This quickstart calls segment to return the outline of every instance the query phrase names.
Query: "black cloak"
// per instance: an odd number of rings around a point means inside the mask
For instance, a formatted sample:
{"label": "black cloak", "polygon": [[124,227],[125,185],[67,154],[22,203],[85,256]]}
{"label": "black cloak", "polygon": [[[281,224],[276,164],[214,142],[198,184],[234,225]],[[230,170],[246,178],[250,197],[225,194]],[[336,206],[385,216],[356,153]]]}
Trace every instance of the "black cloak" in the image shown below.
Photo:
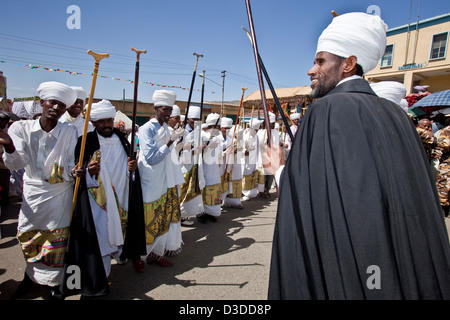
{"label": "black cloak", "polygon": [[[66,255],[64,277],[61,287],[61,292],[66,295],[73,294],[81,294],[85,296],[99,296],[109,294],[109,287],[101,255],[89,200],[89,192],[86,186],[86,181],[83,177],[80,181],[78,194],[71,224]],[[146,255],[145,231],[143,202],[139,171],[136,169],[134,180],[132,184],[132,197],[129,202],[128,215],[128,220],[126,229],[126,233],[122,250],[121,259],[129,259],[134,261],[140,259],[140,255]],[[87,163],[96,150],[100,149],[100,145],[98,139],[97,132],[95,129],[93,132],[89,132],[86,137],[86,143],[83,164]],[[79,266],[81,273],[81,290],[70,290],[67,286],[67,281],[71,282],[72,272],[67,272],[67,268],[72,265]],[[114,132],[119,138],[127,155],[129,156],[130,144],[123,133],[114,127]],[[76,162],[78,162],[82,138],[80,136],[75,152],[75,156]]]}
{"label": "black cloak", "polygon": [[311,105],[302,120],[280,180],[279,199],[273,244],[268,297],[274,299],[450,299],[450,246],[436,187],[424,149],[412,122],[399,106],[385,99],[377,97],[365,80],[357,79],[342,83]]}

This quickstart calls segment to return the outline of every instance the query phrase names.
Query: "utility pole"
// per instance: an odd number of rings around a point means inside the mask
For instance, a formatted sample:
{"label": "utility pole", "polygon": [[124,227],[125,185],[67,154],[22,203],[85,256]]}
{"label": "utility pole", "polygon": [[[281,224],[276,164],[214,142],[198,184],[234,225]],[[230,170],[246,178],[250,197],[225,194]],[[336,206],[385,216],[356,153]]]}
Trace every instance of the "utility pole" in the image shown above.
{"label": "utility pole", "polygon": [[223,117],[225,116],[224,103],[224,90],[225,80],[225,76],[226,70],[225,70],[221,72],[222,74],[223,81],[222,90],[222,95],[221,112],[221,116]]}

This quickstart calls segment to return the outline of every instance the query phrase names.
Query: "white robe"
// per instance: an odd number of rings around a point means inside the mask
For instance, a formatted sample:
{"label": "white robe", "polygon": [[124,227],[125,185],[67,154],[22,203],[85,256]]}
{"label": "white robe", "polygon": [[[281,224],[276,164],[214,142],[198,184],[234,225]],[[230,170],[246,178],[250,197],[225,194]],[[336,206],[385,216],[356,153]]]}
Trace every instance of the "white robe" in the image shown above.
{"label": "white robe", "polygon": [[[198,164],[198,173],[199,187],[202,191],[205,185],[203,170],[202,153],[195,154],[193,150],[200,145],[201,141],[201,128],[200,130],[201,122],[196,120],[194,128],[191,132],[184,131],[183,143],[193,143],[193,149],[183,150],[182,155],[182,171],[183,175],[187,174],[192,169],[194,165]],[[201,194],[188,201],[180,203],[181,215],[183,217],[190,217],[204,212],[204,209],[202,196]]]}
{"label": "white robe", "polygon": [[[102,258],[107,276],[109,275],[111,264],[111,255],[115,256],[119,256],[124,241],[120,216],[120,210],[117,206],[116,198],[123,210],[128,211],[129,183],[128,157],[118,136],[114,134],[110,137],[106,138],[97,134],[100,146],[101,155],[99,176],[103,184],[106,197],[106,211],[101,208],[94,199],[91,193],[89,193],[89,200],[91,208]],[[87,174],[86,177],[88,187],[94,186],[98,186],[97,182]]]}
{"label": "white robe", "polygon": [[[244,157],[243,170],[243,176],[247,176],[259,171],[258,165],[259,145],[259,141],[257,133],[252,129],[246,129],[244,133],[244,148],[249,151],[249,155]],[[258,191],[257,186],[251,189],[245,189],[245,186],[243,182],[243,195],[249,198],[253,198],[258,195]]]}
{"label": "white robe", "polygon": [[[205,187],[202,192],[205,193],[208,186],[220,185],[221,181],[220,171],[219,164],[219,157],[222,154],[221,149],[221,143],[219,143],[218,137],[211,137],[210,132],[206,132],[202,131],[202,139],[205,144],[209,141],[209,145],[205,149],[203,153],[203,171],[205,182]],[[217,205],[208,205],[203,203],[204,208],[204,212],[213,216],[217,217],[221,215],[221,201]]]}
{"label": "white robe", "polygon": [[[227,142],[227,148],[231,146],[231,144],[235,145],[237,150],[236,154],[233,152],[229,155],[226,156],[227,162],[227,172],[231,172],[231,182],[229,182],[229,188],[228,193],[223,199],[225,205],[230,206],[241,206],[241,194],[237,195],[237,197],[233,197],[233,181],[242,181],[242,163],[244,155],[243,153],[244,149],[243,142],[243,129],[238,129],[234,132],[234,127],[228,131]],[[235,135],[234,140],[232,137],[234,133]]]}
{"label": "white robe", "polygon": [[[59,122],[70,124],[68,125],[73,126],[77,129],[78,135],[78,137],[82,136],[83,134],[85,122],[85,118],[84,118],[80,115],[76,118],[71,117],[70,114],[69,115],[67,111],[60,117]],[[94,126],[90,120],[88,123],[88,128],[87,132],[90,132],[94,130]]]}
{"label": "white robe", "polygon": [[[54,129],[47,133],[43,131],[38,120],[27,120],[14,122],[9,129],[8,133],[13,141],[16,149],[13,153],[9,154],[5,152],[3,158],[5,165],[12,170],[26,169],[23,178],[23,200],[19,214],[18,225],[18,233],[40,231],[50,231],[69,227],[73,195],[73,186],[74,180],[71,176],[71,170],[75,167],[74,153],[77,137],[75,128],[59,122]],[[63,272],[63,267],[49,266],[39,261],[32,262],[27,260],[26,272],[33,281],[43,285],[55,286],[60,284]],[[62,170],[59,181],[55,183],[48,183],[54,164],[58,165]]]}
{"label": "white robe", "polygon": [[[172,153],[174,142],[169,149],[166,144],[170,138],[170,133],[169,128],[166,123],[161,126],[156,119],[152,119],[144,125],[140,127],[139,131],[140,145],[140,155],[138,161],[138,165],[140,173],[143,196],[144,203],[150,203],[159,199],[166,193],[169,188],[175,187],[183,183],[184,181],[179,164],[175,160],[176,156]],[[170,223],[169,231],[155,238],[151,244],[147,244],[147,254],[153,253],[159,256],[164,256],[166,251],[176,252],[182,247],[181,226],[181,221],[174,223]]]}

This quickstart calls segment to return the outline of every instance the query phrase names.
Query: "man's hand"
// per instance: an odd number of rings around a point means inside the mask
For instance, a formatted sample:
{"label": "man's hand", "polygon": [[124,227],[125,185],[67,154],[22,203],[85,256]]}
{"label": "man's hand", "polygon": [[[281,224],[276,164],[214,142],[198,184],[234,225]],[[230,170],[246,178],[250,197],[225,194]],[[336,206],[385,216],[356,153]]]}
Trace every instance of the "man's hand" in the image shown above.
{"label": "man's hand", "polygon": [[71,173],[74,178],[81,178],[85,176],[86,172],[86,171],[84,167],[80,167],[77,165],[73,168]]}
{"label": "man's hand", "polygon": [[2,130],[0,128],[0,145],[2,145],[4,146],[4,150],[8,153],[12,153],[15,151],[15,147],[12,140],[8,134]]}
{"label": "man's hand", "polygon": [[98,161],[92,160],[91,160],[88,165],[88,171],[91,176],[97,175],[99,173],[100,169],[100,163]]}
{"label": "man's hand", "polygon": [[132,160],[129,156],[128,158],[128,169],[130,172],[134,172],[137,168],[137,160]]}

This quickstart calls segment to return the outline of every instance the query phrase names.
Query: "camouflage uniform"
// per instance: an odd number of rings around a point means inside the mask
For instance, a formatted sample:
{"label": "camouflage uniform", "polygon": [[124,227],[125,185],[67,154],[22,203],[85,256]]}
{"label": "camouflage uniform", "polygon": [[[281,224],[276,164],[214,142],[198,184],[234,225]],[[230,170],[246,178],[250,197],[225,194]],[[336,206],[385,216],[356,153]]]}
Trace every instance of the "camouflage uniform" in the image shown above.
{"label": "camouflage uniform", "polygon": [[437,175],[436,179],[437,187],[441,203],[441,206],[445,207],[450,205],[449,197],[450,183],[450,125],[442,129],[438,141],[438,146],[442,153],[438,169],[439,173]]}

